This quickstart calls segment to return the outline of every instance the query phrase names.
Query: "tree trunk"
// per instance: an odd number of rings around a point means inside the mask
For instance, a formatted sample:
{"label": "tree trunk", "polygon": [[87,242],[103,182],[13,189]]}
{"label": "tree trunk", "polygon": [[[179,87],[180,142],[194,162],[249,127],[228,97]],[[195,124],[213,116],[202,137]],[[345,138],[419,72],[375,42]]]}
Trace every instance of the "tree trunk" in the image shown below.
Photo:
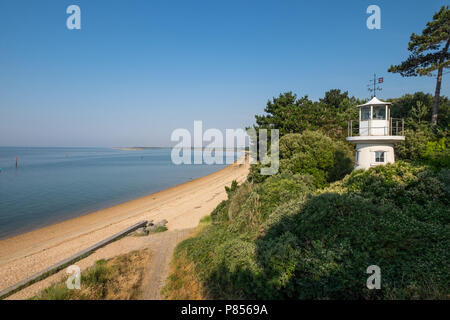
{"label": "tree trunk", "polygon": [[[436,86],[434,100],[432,112],[432,117],[431,122],[433,126],[437,125],[438,112],[438,108],[440,97],[440,93],[442,78],[443,68],[442,66],[438,69],[438,72]],[[450,39],[448,39],[442,51],[441,59],[440,59],[439,63],[441,66],[444,61],[446,57],[447,53],[450,43]]]}
{"label": "tree trunk", "polygon": [[438,72],[436,86],[434,100],[432,112],[432,117],[431,121],[432,125],[437,125],[438,112],[438,108],[440,96],[440,92],[442,79],[442,73],[443,69],[442,67],[438,69]]}

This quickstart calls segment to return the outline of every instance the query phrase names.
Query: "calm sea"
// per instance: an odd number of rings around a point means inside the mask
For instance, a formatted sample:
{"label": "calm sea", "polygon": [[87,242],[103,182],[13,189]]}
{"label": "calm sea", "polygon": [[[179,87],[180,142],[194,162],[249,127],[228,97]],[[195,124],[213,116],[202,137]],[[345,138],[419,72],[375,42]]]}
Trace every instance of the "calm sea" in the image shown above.
{"label": "calm sea", "polygon": [[[158,148],[135,151],[126,151],[102,148],[22,148],[0,147],[0,239],[58,222],[150,194],[211,173],[225,167],[225,165],[174,165],[170,157],[171,149],[162,149]],[[16,155],[18,159],[18,168],[14,167]]]}

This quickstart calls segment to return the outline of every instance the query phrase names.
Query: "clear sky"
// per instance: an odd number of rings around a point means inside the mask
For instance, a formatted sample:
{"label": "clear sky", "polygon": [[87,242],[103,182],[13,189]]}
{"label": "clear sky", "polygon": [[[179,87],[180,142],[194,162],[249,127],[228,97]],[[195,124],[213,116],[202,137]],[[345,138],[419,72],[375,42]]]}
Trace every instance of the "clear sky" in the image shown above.
{"label": "clear sky", "polygon": [[[254,123],[254,114],[262,113],[268,99],[282,92],[291,91],[318,100],[328,89],[339,88],[361,98],[369,98],[366,86],[374,72],[385,78],[381,99],[419,91],[434,93],[435,80],[431,78],[405,78],[386,72],[389,66],[400,62],[408,56],[407,45],[411,32],[420,33],[435,11],[448,2],[439,0],[409,1],[318,1],[210,0],[206,1],[132,0],[42,0],[38,1],[0,0],[0,146],[170,146],[170,133],[177,128],[192,129],[194,120],[203,120],[204,128],[242,128]],[[68,30],[66,26],[66,7],[76,3],[81,9],[81,30]],[[366,26],[366,9],[371,3],[381,7],[381,30],[369,30]],[[449,78],[445,74],[441,93],[449,96]]]}

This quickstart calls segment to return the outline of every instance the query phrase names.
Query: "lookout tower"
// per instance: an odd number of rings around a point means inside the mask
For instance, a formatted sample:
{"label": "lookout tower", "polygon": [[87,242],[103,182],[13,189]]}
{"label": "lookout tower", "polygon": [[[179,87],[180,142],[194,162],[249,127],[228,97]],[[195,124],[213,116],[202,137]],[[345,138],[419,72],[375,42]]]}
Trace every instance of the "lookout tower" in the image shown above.
{"label": "lookout tower", "polygon": [[370,101],[362,105],[358,105],[359,109],[359,120],[350,120],[348,126],[348,136],[346,140],[352,143],[356,144],[355,163],[355,169],[367,169],[374,166],[389,163],[394,163],[394,143],[405,140],[404,133],[404,123],[403,119],[390,118],[390,107],[391,103],[382,101],[374,97]]}

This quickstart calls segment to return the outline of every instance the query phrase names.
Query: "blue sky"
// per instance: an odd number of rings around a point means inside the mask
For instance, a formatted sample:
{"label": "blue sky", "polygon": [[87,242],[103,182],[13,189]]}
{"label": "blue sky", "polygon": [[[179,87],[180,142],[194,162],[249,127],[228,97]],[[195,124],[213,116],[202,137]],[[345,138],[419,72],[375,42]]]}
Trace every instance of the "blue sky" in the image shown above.
{"label": "blue sky", "polygon": [[[431,78],[405,78],[386,72],[389,66],[400,62],[408,56],[407,45],[411,32],[419,33],[437,10],[449,1],[277,1],[217,0],[201,1],[69,0],[40,1],[0,0],[0,146],[170,146],[170,133],[177,128],[192,129],[194,120],[203,120],[204,128],[241,128],[254,123],[254,114],[261,114],[268,99],[282,92],[291,91],[318,100],[328,89],[339,88],[361,98],[369,98],[366,86],[374,72],[386,79],[380,97],[387,98],[417,91],[434,92],[435,80]],[[71,3],[81,7],[81,30],[67,30],[66,25],[66,9]],[[381,7],[381,30],[366,29],[366,9],[371,3]],[[449,95],[448,75],[444,75],[441,94]]]}

